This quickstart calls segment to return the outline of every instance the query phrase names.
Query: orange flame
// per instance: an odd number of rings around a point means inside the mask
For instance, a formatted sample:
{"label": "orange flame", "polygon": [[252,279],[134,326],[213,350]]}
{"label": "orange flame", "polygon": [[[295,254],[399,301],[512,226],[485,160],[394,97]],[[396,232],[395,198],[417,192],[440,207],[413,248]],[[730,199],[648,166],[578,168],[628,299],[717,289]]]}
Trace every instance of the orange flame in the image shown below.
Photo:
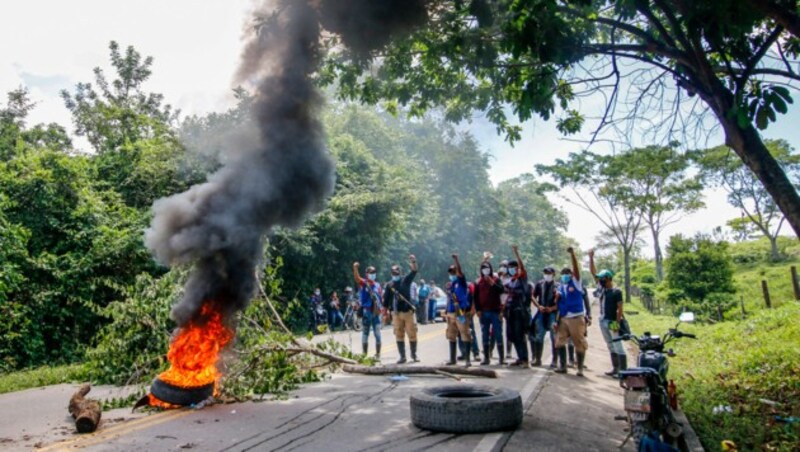
{"label": "orange flame", "polygon": [[171,364],[169,369],[159,375],[158,379],[175,386],[189,388],[203,386],[213,382],[218,384],[221,374],[217,368],[220,351],[230,342],[234,335],[232,330],[223,325],[222,318],[217,303],[209,301],[202,306],[199,321],[192,321],[187,325],[181,328],[171,344],[167,357]]}

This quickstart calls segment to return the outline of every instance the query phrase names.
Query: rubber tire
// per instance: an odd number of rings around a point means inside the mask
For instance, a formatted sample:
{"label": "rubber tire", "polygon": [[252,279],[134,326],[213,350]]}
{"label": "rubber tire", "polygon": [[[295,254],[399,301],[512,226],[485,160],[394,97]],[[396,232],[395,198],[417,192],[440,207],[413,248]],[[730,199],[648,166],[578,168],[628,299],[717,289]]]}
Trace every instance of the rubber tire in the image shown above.
{"label": "rubber tire", "polygon": [[213,395],[214,387],[214,382],[204,386],[192,388],[184,388],[172,385],[156,378],[151,386],[150,393],[160,400],[169,404],[185,406],[196,404],[207,399]]}
{"label": "rubber tire", "polygon": [[[436,432],[457,433],[482,433],[515,429],[521,425],[523,417],[522,401],[519,392],[505,388],[495,388],[487,386],[459,385],[449,385],[440,387],[428,388],[410,396],[410,407],[412,423],[419,428]],[[472,394],[472,397],[447,397],[448,394]],[[481,397],[482,393],[488,396]]]}

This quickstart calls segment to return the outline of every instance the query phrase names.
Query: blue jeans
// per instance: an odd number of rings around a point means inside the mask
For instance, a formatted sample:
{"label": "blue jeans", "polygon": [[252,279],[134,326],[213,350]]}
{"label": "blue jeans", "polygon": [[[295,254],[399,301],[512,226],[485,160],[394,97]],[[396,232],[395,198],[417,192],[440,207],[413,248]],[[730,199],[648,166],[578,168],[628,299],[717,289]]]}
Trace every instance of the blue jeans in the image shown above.
{"label": "blue jeans", "polygon": [[488,351],[489,346],[492,336],[496,344],[503,344],[502,329],[502,320],[499,312],[487,311],[483,311],[481,314],[480,321],[482,333],[482,342],[484,347],[484,351]]}
{"label": "blue jeans", "polygon": [[539,312],[535,318],[536,335],[534,340],[538,343],[543,343],[547,332],[549,332],[551,341],[555,343],[555,336],[552,328],[556,319],[556,312],[548,313],[543,313]]}
{"label": "blue jeans", "polygon": [[363,313],[362,322],[362,343],[368,343],[370,331],[372,328],[376,340],[376,344],[381,344],[381,323],[380,312],[375,313],[365,309]]}
{"label": "blue jeans", "polygon": [[610,353],[619,355],[624,356],[626,355],[624,347],[622,341],[614,342],[611,340],[619,337],[618,333],[610,330],[609,325],[611,321],[606,319],[602,319],[600,325],[601,331],[604,339],[608,347]]}
{"label": "blue jeans", "polygon": [[339,310],[333,309],[332,309],[330,313],[330,317],[329,322],[332,330],[338,325],[343,325],[344,323],[344,319],[341,312]]}
{"label": "blue jeans", "polygon": [[435,299],[430,299],[428,303],[428,320],[430,321],[434,321],[436,316],[436,304],[437,304]]}

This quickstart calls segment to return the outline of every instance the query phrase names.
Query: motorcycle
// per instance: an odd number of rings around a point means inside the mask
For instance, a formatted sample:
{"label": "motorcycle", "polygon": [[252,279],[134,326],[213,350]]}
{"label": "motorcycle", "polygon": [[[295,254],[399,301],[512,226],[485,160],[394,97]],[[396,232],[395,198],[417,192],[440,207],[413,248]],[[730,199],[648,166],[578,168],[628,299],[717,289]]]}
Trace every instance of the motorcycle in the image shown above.
{"label": "motorcycle", "polygon": [[683,322],[691,322],[695,319],[693,313],[687,312],[680,315],[679,323],[662,338],[647,332],[640,336],[628,334],[614,339],[614,341],[631,340],[639,347],[638,366],[619,372],[620,386],[625,389],[624,398],[624,406],[631,431],[625,441],[633,437],[637,450],[646,450],[645,444],[656,442],[665,443],[677,450],[688,450],[681,425],[675,418],[673,408],[677,408],[673,384],[668,379],[669,362],[667,358],[676,356],[671,348],[665,352],[665,345],[675,339],[686,338],[696,338],[695,335],[679,331],[678,326]]}
{"label": "motorcycle", "polygon": [[362,324],[359,314],[358,316],[357,301],[352,301],[348,303],[346,311],[344,317],[344,328],[350,328],[355,331],[360,331],[362,328]]}
{"label": "motorcycle", "polygon": [[314,305],[311,309],[311,318],[312,322],[311,327],[314,334],[326,332],[325,331],[328,327],[328,316],[327,312],[320,302]]}

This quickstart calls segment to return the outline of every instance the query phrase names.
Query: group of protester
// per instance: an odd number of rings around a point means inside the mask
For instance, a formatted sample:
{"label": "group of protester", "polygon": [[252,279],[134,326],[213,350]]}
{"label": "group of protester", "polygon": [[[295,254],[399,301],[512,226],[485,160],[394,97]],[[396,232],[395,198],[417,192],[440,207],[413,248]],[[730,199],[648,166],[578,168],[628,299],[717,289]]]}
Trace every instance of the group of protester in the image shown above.
{"label": "group of protester", "polygon": [[[542,278],[535,282],[530,281],[528,272],[515,245],[513,259],[501,261],[496,272],[491,262],[492,254],[486,252],[478,270],[478,278],[468,282],[457,254],[452,254],[453,264],[448,267],[448,280],[443,293],[446,297],[445,318],[447,325],[445,336],[449,344],[448,365],[454,365],[462,358],[469,367],[473,356],[478,359],[478,339],[474,328],[476,318],[481,330],[482,358],[481,365],[490,365],[496,348],[498,364],[504,365],[513,345],[517,359],[507,365],[515,367],[541,366],[546,334],[550,334],[552,360],[550,367],[561,374],[577,364],[577,376],[584,376],[586,351],[588,347],[587,330],[592,320],[588,291],[581,278],[581,272],[573,248],[567,248],[572,265],[562,268],[557,281],[555,268],[549,265],[542,270]],[[383,284],[377,282],[377,269],[370,265],[362,278],[359,262],[353,263],[353,275],[358,294],[356,299],[349,287],[345,290],[346,300],[356,306],[362,322],[362,352],[367,355],[370,334],[375,336],[375,357],[380,359],[382,323],[392,323],[399,356],[398,364],[407,363],[406,342],[407,335],[411,362],[418,362],[417,325],[435,319],[436,300],[442,291],[432,280],[430,286],[421,280],[419,287],[415,282],[418,268],[416,258],[410,254],[408,274],[398,265],[391,266],[391,280]],[[613,285],[613,273],[609,270],[596,271],[593,251],[589,251],[590,269],[599,294],[600,328],[609,350],[613,369],[605,373],[616,377],[617,371],[627,369],[627,357],[621,343],[612,340],[619,336],[618,327],[624,317],[621,291]],[[341,316],[337,296],[335,314]],[[459,349],[462,356],[457,358]]]}

